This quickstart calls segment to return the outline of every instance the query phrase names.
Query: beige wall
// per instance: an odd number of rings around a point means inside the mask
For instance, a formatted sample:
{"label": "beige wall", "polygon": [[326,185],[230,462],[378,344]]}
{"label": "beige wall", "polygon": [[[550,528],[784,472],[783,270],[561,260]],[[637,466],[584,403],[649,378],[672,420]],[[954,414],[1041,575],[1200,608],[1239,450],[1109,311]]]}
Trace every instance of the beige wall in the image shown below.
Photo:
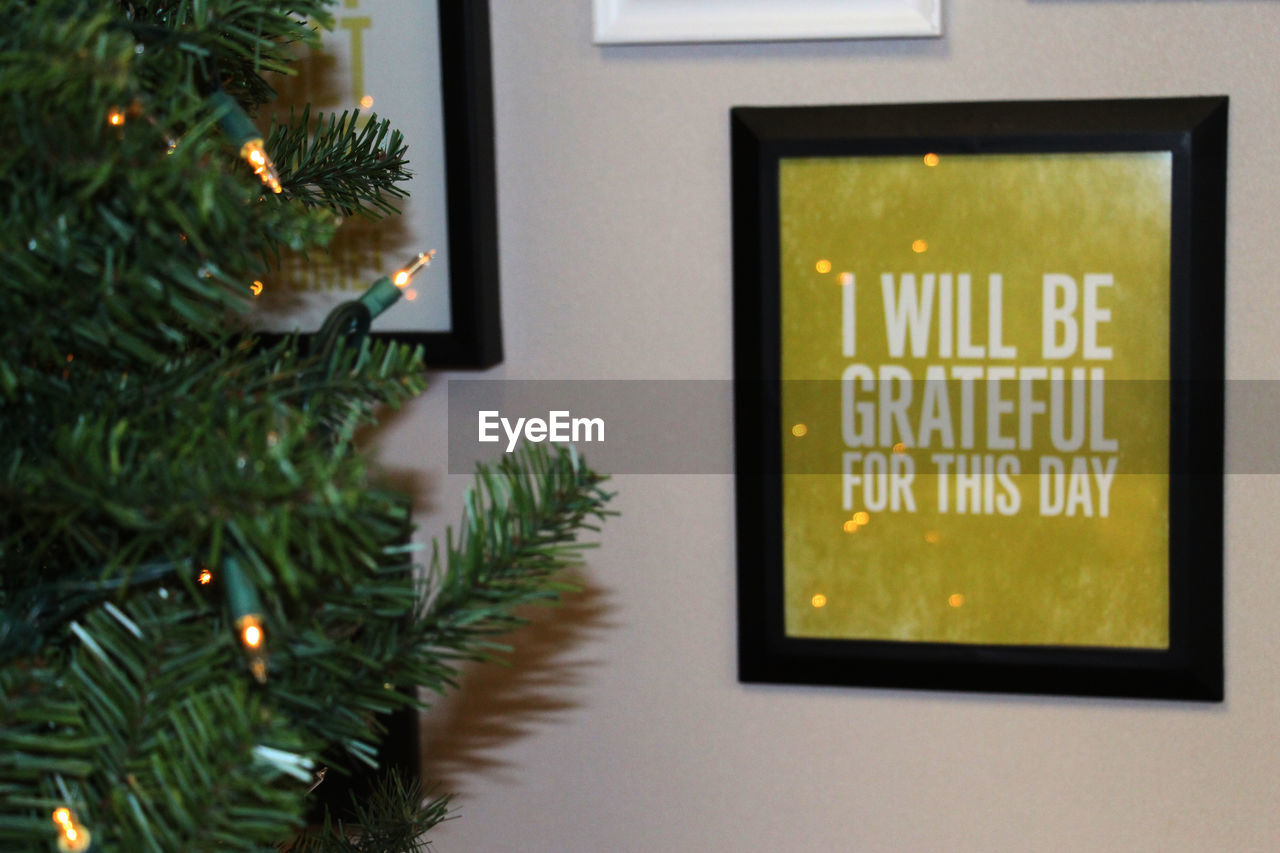
{"label": "beige wall", "polygon": [[[729,476],[629,476],[616,479],[621,518],[611,521],[586,570],[587,594],[525,632],[515,668],[474,673],[457,699],[430,718],[431,771],[460,793],[461,818],[437,834],[436,853],[495,851],[775,851],[1280,850],[1277,650],[1276,477],[1234,476],[1227,481],[1227,701],[1217,705],[738,685],[735,678],[733,482]],[[1280,3],[1263,0],[946,0],[946,35],[941,40],[598,48],[592,44],[589,0],[492,0],[506,365],[487,375],[524,378],[729,378],[732,370],[728,109],[731,105],[1228,94],[1231,100],[1228,266],[1228,361],[1231,378],[1276,378],[1280,200],[1275,175],[1280,156]],[[380,440],[389,466],[418,472],[424,521],[432,531],[454,516],[462,478],[444,476],[445,379],[390,425]],[[1228,426],[1228,452],[1244,427],[1244,416]]]}

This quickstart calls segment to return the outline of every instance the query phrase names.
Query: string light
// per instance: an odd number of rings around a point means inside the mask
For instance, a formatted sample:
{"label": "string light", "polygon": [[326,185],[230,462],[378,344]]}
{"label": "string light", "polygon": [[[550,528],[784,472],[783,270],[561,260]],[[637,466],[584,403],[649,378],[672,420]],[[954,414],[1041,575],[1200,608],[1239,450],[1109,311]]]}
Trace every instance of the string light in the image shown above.
{"label": "string light", "polygon": [[229,606],[239,641],[245,653],[250,672],[259,683],[265,683],[267,679],[266,637],[261,615],[262,611],[255,588],[249,581],[238,561],[232,557],[227,557],[222,564],[221,581],[227,592]]}
{"label": "string light", "polygon": [[357,344],[368,334],[372,322],[403,297],[412,301],[416,294],[404,290],[418,272],[430,264],[435,251],[419,252],[403,267],[390,275],[384,275],[376,280],[356,299],[340,303],[330,310],[315,337],[314,350],[331,359],[340,341]]}
{"label": "string light", "polygon": [[76,822],[70,809],[61,806],[52,813],[52,821],[59,826],[58,849],[67,853],[77,853],[88,850],[92,842],[91,836],[88,830]]}
{"label": "string light", "polygon": [[256,680],[260,683],[266,683],[267,671],[265,651],[265,633],[260,619],[254,615],[246,615],[237,621],[236,626],[247,657],[250,670]]}
{"label": "string light", "polygon": [[197,580],[202,585],[207,585],[211,583],[212,579],[212,572],[207,568],[203,568],[199,574]]}
{"label": "string light", "polygon": [[403,267],[391,275],[381,277],[372,284],[365,293],[360,296],[358,301],[368,309],[371,317],[377,317],[393,304],[401,298],[402,292],[410,283],[415,275],[430,264],[436,252],[432,250],[425,252],[419,252]]}
{"label": "string light", "polygon": [[[141,116],[145,115],[141,101],[135,99],[124,109],[117,106],[110,107],[107,114],[107,123],[113,127],[122,127],[128,119],[135,119]],[[146,115],[147,120],[154,126],[156,120]]]}
{"label": "string light", "polygon": [[255,175],[276,194],[282,193],[282,186],[273,164],[266,152],[261,139],[256,139],[245,143],[240,149],[240,156],[248,162],[253,169]]}
{"label": "string light", "polygon": [[263,282],[259,280],[255,280],[250,287],[252,294],[256,297],[260,295],[264,288]]}
{"label": "string light", "polygon": [[413,275],[421,269],[429,265],[435,254],[435,249],[424,253],[419,253],[409,265],[395,274],[392,279],[394,284],[402,290],[404,298],[408,301],[415,301],[417,297],[417,291],[408,287]]}
{"label": "string light", "polygon": [[129,120],[141,117],[153,128],[157,129],[163,136],[166,146],[166,154],[172,154],[177,148],[179,141],[161,127],[154,117],[145,110],[141,101],[136,99],[125,110],[114,106],[108,109],[106,121],[112,127],[120,128]]}
{"label": "string light", "polygon": [[221,90],[216,90],[209,98],[220,125],[234,145],[238,145],[241,158],[245,160],[264,184],[277,194],[283,192],[275,167],[265,149],[263,138],[238,102]]}
{"label": "string light", "polygon": [[395,273],[392,278],[393,283],[403,290],[411,281],[413,276],[419,271],[429,265],[435,254],[435,249],[430,251],[418,253],[408,265]]}
{"label": "string light", "polygon": [[242,642],[249,651],[259,651],[263,641],[263,632],[260,620],[252,616],[245,616],[238,624],[241,634]]}

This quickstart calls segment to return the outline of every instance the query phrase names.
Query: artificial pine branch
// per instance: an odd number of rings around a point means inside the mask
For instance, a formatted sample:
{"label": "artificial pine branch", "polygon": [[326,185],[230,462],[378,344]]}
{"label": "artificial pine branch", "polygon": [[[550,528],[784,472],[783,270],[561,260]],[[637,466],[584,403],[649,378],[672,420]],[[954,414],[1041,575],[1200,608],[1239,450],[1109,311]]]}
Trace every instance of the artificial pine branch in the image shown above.
{"label": "artificial pine branch", "polygon": [[[299,818],[300,802],[290,789],[307,776],[284,759],[297,753],[300,744],[287,719],[272,712],[242,679],[227,679],[239,655],[225,631],[213,635],[193,617],[189,601],[162,586],[120,605],[104,604],[71,623],[68,643],[48,646],[46,669],[6,669],[2,683],[8,700],[0,717],[0,778],[28,780],[6,798],[5,811],[19,810],[13,822],[0,823],[0,839],[31,842],[48,834],[47,814],[59,804],[71,804],[80,814],[92,816],[102,850],[153,850],[214,849],[258,850],[287,833]],[[291,776],[299,782],[279,784]]]}
{"label": "artificial pine branch", "polygon": [[299,115],[291,114],[287,124],[273,126],[267,138],[267,145],[273,152],[283,180],[294,198],[311,205],[321,205],[345,215],[357,213],[371,220],[399,212],[387,197],[404,198],[408,194],[396,184],[409,178],[406,155],[407,147],[399,131],[392,130],[388,120],[379,121],[372,113],[362,124],[359,111],[344,112],[339,116],[318,114],[312,122],[309,104]]}
{"label": "artificial pine branch", "polygon": [[[357,527],[370,522],[361,516],[381,512],[376,491],[369,490],[367,468],[351,452],[351,442],[309,449],[319,428],[371,423],[376,405],[399,406],[422,387],[420,353],[399,344],[373,343],[345,352],[331,365],[332,379],[285,344],[262,353],[239,346],[195,353],[150,376],[107,378],[102,399],[87,399],[94,414],[52,426],[32,422],[30,435],[11,428],[6,438],[44,456],[41,466],[13,465],[0,480],[0,505],[22,521],[0,543],[0,556],[41,571],[56,547],[59,559],[88,564],[98,576],[112,576],[118,568],[154,560],[218,564],[221,540],[229,535],[255,555],[254,565],[270,562],[289,590],[325,582],[322,573],[296,578],[289,554],[325,551],[334,559],[368,559],[336,539],[320,537],[304,523],[310,517],[342,518]],[[171,530],[183,525],[187,536],[175,545]],[[93,377],[86,380],[85,397],[92,394]],[[308,487],[317,481],[326,484],[323,491]]]}
{"label": "artificial pine branch", "polygon": [[289,4],[245,2],[241,0],[205,0],[201,3],[121,1],[120,5],[126,12],[125,20],[115,25],[126,30],[160,57],[154,76],[147,67],[142,73],[150,78],[153,90],[170,84],[172,69],[164,64],[176,46],[188,54],[217,58],[217,83],[252,106],[268,102],[275,93],[262,77],[263,73],[295,74],[293,44],[319,46],[319,29],[332,29],[333,18],[328,12],[329,0],[296,0]]}
{"label": "artificial pine branch", "polygon": [[[321,744],[338,744],[357,760],[371,756],[375,718],[410,701],[383,681],[441,689],[455,682],[462,659],[493,659],[495,635],[520,623],[519,606],[554,599],[562,588],[553,576],[582,555],[573,533],[589,520],[607,517],[602,480],[567,450],[551,452],[539,446],[478,475],[476,493],[445,567],[437,561],[436,594],[416,622],[405,622],[420,594],[399,552],[393,547],[380,568],[364,572],[356,585],[316,591],[307,620],[281,602],[269,603],[277,648],[266,688],[249,693],[245,678],[227,680],[226,674],[241,672],[240,654],[217,617],[212,635],[202,613],[217,612],[215,595],[204,600],[181,584],[153,583],[126,605],[103,601],[68,626],[70,646],[50,671],[72,673],[53,689],[38,673],[23,679],[24,668],[7,669],[1,682],[13,717],[0,716],[0,754],[11,756],[12,768],[0,759],[0,779],[24,769],[44,779],[55,775],[105,825],[103,838],[174,850],[200,826],[219,838],[232,831],[219,816],[191,813],[196,804],[174,798],[194,788],[223,791],[214,780],[239,778],[237,764],[261,763],[254,744],[275,754],[314,755]],[[264,783],[252,796],[273,798],[258,805],[244,805],[250,790],[229,791],[218,815],[244,818],[246,808],[254,815],[253,833],[241,825],[239,850],[287,835],[301,802]],[[44,721],[24,723],[49,703],[75,709],[53,736],[39,737]],[[393,834],[394,815],[418,814],[376,799],[368,805],[379,810],[380,839]],[[57,800],[57,792],[47,786],[43,795],[8,804],[37,808]],[[28,815],[13,831],[42,829],[38,815]],[[268,764],[254,778],[287,773],[290,765]],[[259,712],[227,716],[252,698]],[[390,852],[414,847],[366,846],[354,849]],[[384,539],[395,543],[402,531],[390,526]],[[126,790],[117,797],[111,792],[127,778]],[[201,809],[221,800],[203,795]]]}
{"label": "artificial pine branch", "polygon": [[288,853],[417,853],[427,847],[423,837],[431,828],[448,819],[450,797],[446,795],[428,798],[419,782],[405,780],[399,773],[391,771],[376,782],[366,802],[352,796],[354,820],[348,823],[335,819],[327,808],[322,826],[302,834],[295,843],[288,847]]}
{"label": "artificial pine branch", "polygon": [[[583,550],[593,545],[579,541],[579,532],[614,514],[605,507],[612,496],[602,488],[605,479],[588,468],[571,448],[526,447],[494,466],[480,465],[458,532],[448,531],[443,555],[437,542],[427,591],[418,590],[419,617],[407,625],[397,618],[399,641],[370,652],[364,660],[337,661],[329,674],[306,670],[318,679],[346,673],[350,683],[329,688],[359,692],[373,673],[383,673],[391,682],[426,687],[438,692],[457,686],[464,661],[495,661],[506,648],[495,639],[526,622],[521,610],[533,603],[552,603],[574,587],[562,576],[565,569],[581,560]],[[376,784],[367,801],[357,804],[354,826],[328,820],[322,830],[305,835],[302,845],[289,851],[325,853],[417,853],[422,833],[448,815],[448,796],[425,801],[417,787],[404,787],[393,772]],[[408,700],[395,691],[374,692],[350,698],[343,704],[381,714]],[[370,612],[354,600],[333,604],[328,634]],[[334,719],[314,715],[311,720],[333,728],[312,733],[334,741],[339,737]],[[313,646],[314,660],[338,653]],[[370,584],[363,595],[373,594],[378,586]],[[312,684],[306,695],[316,695],[318,686]],[[360,672],[361,665],[374,668],[371,674]]]}
{"label": "artificial pine branch", "polygon": [[[0,0],[8,25],[0,34],[0,255],[0,801],[0,849],[48,849],[64,807],[92,831],[97,851],[260,850],[289,835],[300,823],[311,768],[324,756],[350,767],[373,758],[380,714],[413,704],[412,688],[455,685],[462,661],[493,657],[498,633],[520,624],[519,606],[552,599],[564,588],[556,573],[581,555],[576,536],[606,514],[601,481],[570,452],[537,448],[480,473],[461,531],[436,552],[426,590],[414,580],[408,498],[384,486],[355,443],[356,430],[422,390],[422,354],[401,345],[362,342],[311,356],[296,337],[265,347],[241,328],[252,311],[248,285],[283,250],[323,247],[345,211],[388,212],[404,177],[403,142],[383,121],[358,128],[354,115],[330,120],[312,134],[304,117],[279,132],[285,192],[266,192],[219,125],[208,91],[211,79],[252,107],[271,92],[261,74],[287,65],[291,43],[312,38],[311,25],[327,21],[320,0],[152,2]],[[392,810],[366,803],[365,819],[400,835],[386,841],[371,824],[363,843],[408,845],[427,814],[412,791]],[[235,633],[246,588],[266,633],[265,649],[248,654]]]}
{"label": "artificial pine branch", "polygon": [[612,495],[601,488],[605,479],[585,466],[572,448],[546,452],[536,446],[527,446],[502,460],[496,468],[482,466],[465,501],[464,517],[457,535],[448,532],[443,560],[437,544],[431,567],[434,586],[421,619],[426,632],[422,641],[441,659],[436,689],[454,685],[453,662],[490,659],[505,647],[493,643],[492,637],[525,624],[517,610],[528,603],[551,602],[574,587],[556,579],[561,569],[580,561],[584,545],[576,540],[579,530],[592,530],[612,512],[604,509]]}

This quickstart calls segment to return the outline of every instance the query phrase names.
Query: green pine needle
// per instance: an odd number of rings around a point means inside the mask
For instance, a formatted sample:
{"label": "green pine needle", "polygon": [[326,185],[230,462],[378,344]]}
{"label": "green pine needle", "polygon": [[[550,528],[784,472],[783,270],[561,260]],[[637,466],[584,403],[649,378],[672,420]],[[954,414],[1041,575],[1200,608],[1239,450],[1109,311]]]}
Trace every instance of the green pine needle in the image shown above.
{"label": "green pine needle", "polygon": [[406,146],[400,133],[391,129],[390,122],[371,115],[362,121],[359,111],[344,112],[339,116],[318,114],[312,122],[309,105],[298,115],[291,114],[287,125],[273,127],[267,138],[267,148],[272,151],[283,181],[293,197],[307,204],[324,206],[344,215],[360,214],[370,220],[400,212],[387,198],[404,198],[408,194],[396,183],[408,180]]}
{"label": "green pine needle", "polygon": [[323,826],[304,832],[288,850],[292,853],[417,853],[428,848],[423,837],[430,829],[449,818],[450,797],[446,795],[428,798],[419,782],[405,780],[398,772],[392,771],[378,778],[367,802],[352,798],[355,821],[346,823],[334,818],[326,808]]}
{"label": "green pine needle", "polygon": [[[322,761],[340,771],[375,762],[381,714],[418,706],[415,688],[440,691],[457,684],[465,662],[494,659],[527,605],[553,601],[572,587],[563,575],[589,545],[578,540],[609,514],[602,480],[571,451],[536,446],[479,471],[459,528],[437,544],[427,567],[414,565],[410,500],[387,484],[357,442],[387,409],[405,405],[425,387],[422,352],[396,343],[364,342],[309,356],[307,342],[293,336],[269,345],[255,338],[249,285],[285,252],[324,248],[343,216],[391,214],[407,177],[404,140],[383,120],[301,113],[268,136],[286,191],[269,194],[219,128],[208,94],[214,84],[251,109],[272,99],[268,75],[290,71],[294,47],[331,23],[326,2],[253,0],[0,0],[7,24],[0,37],[0,270],[0,702],[0,850],[52,850],[54,810],[66,805],[93,834],[95,851],[270,850],[301,830],[311,769]],[[295,849],[411,852],[448,807],[395,780],[358,808],[362,834],[334,826]],[[220,567],[233,557],[256,592],[265,633],[265,682],[240,644]]]}

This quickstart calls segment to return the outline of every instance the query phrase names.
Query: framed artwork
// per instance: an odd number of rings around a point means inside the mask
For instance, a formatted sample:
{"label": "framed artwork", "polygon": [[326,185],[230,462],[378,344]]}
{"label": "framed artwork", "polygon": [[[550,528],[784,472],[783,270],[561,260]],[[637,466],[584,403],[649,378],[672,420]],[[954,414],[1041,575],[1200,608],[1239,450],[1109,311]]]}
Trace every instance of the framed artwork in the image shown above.
{"label": "framed artwork", "polygon": [[598,44],[804,40],[941,36],[941,0],[677,0],[593,0],[594,41]]}
{"label": "framed artwork", "polygon": [[284,80],[282,103],[308,103],[327,114],[356,109],[385,118],[405,135],[411,180],[405,185],[410,198],[392,201],[403,213],[371,224],[354,219],[342,225],[330,255],[291,259],[280,271],[279,283],[268,280],[259,302],[262,327],[271,332],[317,331],[334,305],[358,297],[376,278],[393,273],[418,252],[436,251],[430,267],[418,275],[404,297],[374,321],[372,334],[423,345],[430,367],[487,367],[502,361],[494,140],[488,1],[482,0],[348,0],[335,10],[336,27],[292,91]]}
{"label": "framed artwork", "polygon": [[1226,97],[1133,100],[734,108],[731,113],[734,246],[739,672],[741,681],[1216,700],[1222,699],[1222,524]]}

